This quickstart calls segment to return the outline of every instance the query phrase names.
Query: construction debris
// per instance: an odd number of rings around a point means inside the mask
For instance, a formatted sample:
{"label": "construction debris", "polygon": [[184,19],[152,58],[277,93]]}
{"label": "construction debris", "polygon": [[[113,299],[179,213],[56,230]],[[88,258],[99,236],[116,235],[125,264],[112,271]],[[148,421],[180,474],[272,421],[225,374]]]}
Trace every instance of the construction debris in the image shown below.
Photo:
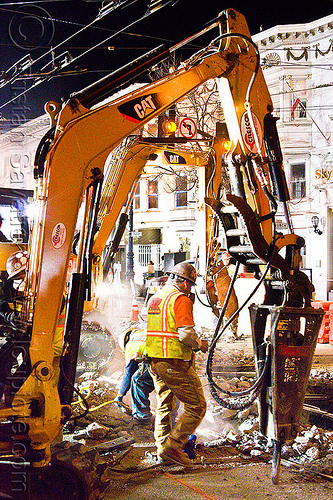
{"label": "construction debris", "polygon": [[[130,414],[123,413],[120,408],[113,404],[122,374],[122,366],[117,366],[114,370],[103,374],[91,371],[83,373],[77,382],[77,387],[87,399],[90,409],[85,417],[76,421],[76,427],[66,426],[63,438],[71,447],[75,443],[79,446],[85,445],[84,450],[95,450],[101,460],[106,460],[110,471],[117,465],[118,471],[144,470],[147,465],[145,454],[146,450],[155,451],[153,432],[152,428],[133,425],[133,420]],[[222,408],[216,404],[206,389],[207,407],[207,415],[197,431],[197,460],[198,466],[221,464],[228,456],[241,457],[246,461],[258,461],[270,462],[273,454],[273,443],[259,432],[257,403],[244,410],[239,411]],[[285,444],[282,449],[283,463],[293,465],[295,469],[304,474],[317,475],[329,480],[333,477],[333,430],[324,429],[310,422],[305,418],[303,428],[293,443]],[[217,382],[224,391],[241,392],[252,386],[256,378],[253,356],[247,354],[238,347],[227,352],[222,349],[217,349],[214,367]],[[327,367],[317,366],[312,369],[309,385],[309,394],[320,393],[324,395],[333,391],[333,374]],[[205,385],[205,355],[199,354],[196,358],[196,365]],[[78,399],[78,403],[73,405],[74,415],[80,415],[83,411]],[[152,393],[152,410],[155,401]],[[130,407],[130,399],[128,394],[127,403]]]}

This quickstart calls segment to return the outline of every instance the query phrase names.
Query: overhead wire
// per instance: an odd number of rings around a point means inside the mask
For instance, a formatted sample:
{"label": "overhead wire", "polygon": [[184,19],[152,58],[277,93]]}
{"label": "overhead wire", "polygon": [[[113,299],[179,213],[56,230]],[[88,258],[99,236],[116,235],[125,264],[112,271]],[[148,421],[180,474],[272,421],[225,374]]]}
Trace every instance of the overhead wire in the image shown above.
{"label": "overhead wire", "polygon": [[[117,31],[113,32],[113,34],[88,49],[71,60],[69,64],[72,64],[82,57],[86,55],[92,51],[98,48],[103,44],[107,42],[116,36],[122,33],[126,33],[127,29],[137,24],[154,13],[161,8],[169,4],[173,0],[168,0],[165,5],[161,5],[159,8],[152,11],[148,10],[144,15],[129,24],[123,28]],[[49,80],[57,76],[62,76],[58,69],[53,73],[55,74],[50,74],[33,83],[31,86],[20,93],[0,106],[0,110],[15,100],[21,97],[41,83]],[[82,31],[87,28],[85,27],[78,32],[72,35],[63,42],[59,43],[56,47],[54,47],[49,51],[38,58],[34,63],[38,61],[43,57],[58,48],[64,43],[75,36]],[[97,19],[96,17],[87,27],[91,26]],[[147,36],[145,35],[135,35],[138,36]],[[132,0],[135,2],[136,0]]]}
{"label": "overhead wire", "polygon": [[[58,44],[57,46],[53,47],[44,54],[34,61],[34,63],[39,61],[43,57],[51,53],[55,50],[60,47],[67,49],[72,49],[89,48],[87,47],[74,46],[72,47],[63,47],[64,43],[65,43],[85,30],[91,28],[100,31],[112,32],[113,34],[117,34],[116,30],[112,30],[112,29],[101,26],[94,26],[94,23],[106,16],[104,15],[97,16],[93,21],[91,21],[88,25],[81,23],[57,18],[53,17],[48,17],[36,14],[34,14],[35,17],[42,20],[52,21],[56,23],[60,23],[82,27],[79,31],[75,32],[66,39]],[[172,39],[146,34],[142,34],[131,32],[125,32],[126,35],[145,38],[164,42],[168,42],[173,43]],[[3,9],[0,3],[0,10],[1,10],[17,14],[17,11],[13,9]],[[121,49],[128,49],[133,47],[118,47]],[[0,43],[0,46],[5,46],[10,44]],[[133,3],[139,0],[133,0],[132,4]],[[121,7],[122,3],[117,6]],[[146,49],[146,47],[142,47],[142,49]],[[147,47],[147,49],[151,49],[151,47]],[[19,13],[24,14],[24,11]],[[107,13],[114,12],[111,11]]]}
{"label": "overhead wire", "polygon": [[5,6],[9,5],[7,6],[16,5],[14,6],[21,5],[33,5],[39,3],[49,3],[62,2],[66,2],[69,0],[27,0],[25,1],[6,2],[0,4],[0,7],[4,5]]}
{"label": "overhead wire", "polygon": [[[105,15],[99,15],[94,19],[87,25],[83,25],[81,29],[78,31],[74,33],[58,44],[43,54],[35,60],[33,61],[31,65],[34,65],[46,56],[50,54],[54,53],[55,50],[61,47],[70,40],[72,39],[84,31],[91,27],[98,21],[107,14],[103,14]],[[46,16],[37,16],[37,17],[42,19],[55,21],[55,19],[44,17]],[[122,5],[123,4],[118,4],[113,10],[108,12],[109,13],[116,9],[117,7]],[[133,0],[134,3],[138,0]],[[0,5],[0,9],[1,11],[1,7]]]}
{"label": "overhead wire", "polygon": [[[89,48],[70,61],[68,64],[71,64],[92,51],[98,49],[103,44],[111,39],[117,35],[121,33],[125,33],[131,36],[136,36],[152,38],[158,40],[171,41],[166,39],[158,37],[146,35],[137,34],[133,33],[126,33],[125,29],[126,30],[154,12],[147,11],[141,18],[128,25],[124,28],[120,30],[116,31],[111,35],[97,44]],[[81,25],[82,27],[79,31],[71,35],[66,39],[48,51],[31,63],[34,64],[40,60],[44,57],[60,47],[65,48],[64,44],[88,28],[93,27],[94,23],[103,17],[105,17],[101,15],[95,18],[92,22],[87,25],[83,25],[79,23],[75,23],[68,21],[52,18],[48,18],[44,16],[36,16],[42,18],[43,18],[57,22],[64,22],[62,23]],[[36,82],[30,87],[24,90],[21,94],[17,95],[12,99],[0,106],[0,110],[1,109],[9,104],[14,100],[20,97],[36,86],[44,81],[50,80],[56,76],[72,76],[68,73],[66,74],[60,73],[58,70],[55,74],[47,75],[45,76],[45,80],[41,79]],[[0,10],[9,10],[7,9],[2,9],[2,6],[7,4],[0,4]],[[122,6],[124,4],[119,4],[112,10],[115,10],[118,6]],[[104,71],[102,70],[93,70],[92,72]],[[136,2],[138,0],[133,0],[131,4]],[[106,28],[97,28],[100,29],[105,29],[110,30]],[[286,62],[285,67],[289,66]],[[303,65],[307,66],[311,67],[311,65]],[[76,74],[80,74],[79,70]],[[10,3],[7,5],[14,5]],[[30,78],[28,75],[26,78]],[[291,63],[290,65],[295,66]],[[280,95],[278,94],[272,94],[275,95]],[[27,2],[28,4],[31,2]]]}

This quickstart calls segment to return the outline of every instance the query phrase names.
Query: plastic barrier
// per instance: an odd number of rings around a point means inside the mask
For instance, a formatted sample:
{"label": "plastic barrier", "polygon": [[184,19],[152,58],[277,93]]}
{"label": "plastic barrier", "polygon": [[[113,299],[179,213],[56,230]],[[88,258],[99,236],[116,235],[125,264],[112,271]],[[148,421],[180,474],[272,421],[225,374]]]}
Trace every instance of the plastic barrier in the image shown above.
{"label": "plastic barrier", "polygon": [[320,308],[324,309],[325,313],[319,332],[317,342],[320,343],[329,343],[331,337],[331,343],[333,343],[333,301],[314,301],[311,303],[312,307],[319,309]]}

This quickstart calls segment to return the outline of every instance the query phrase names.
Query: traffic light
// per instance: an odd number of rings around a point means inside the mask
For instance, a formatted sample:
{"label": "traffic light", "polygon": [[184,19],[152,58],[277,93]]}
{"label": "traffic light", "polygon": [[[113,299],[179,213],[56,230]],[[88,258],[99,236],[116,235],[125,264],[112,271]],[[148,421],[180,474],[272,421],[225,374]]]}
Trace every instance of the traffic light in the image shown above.
{"label": "traffic light", "polygon": [[230,148],[231,142],[229,136],[229,134],[227,128],[226,123],[222,122],[216,122],[216,135],[215,142],[221,147],[222,153],[226,153]]}
{"label": "traffic light", "polygon": [[165,120],[162,125],[164,134],[168,136],[175,136],[175,134],[177,130],[178,127],[176,122],[173,120],[169,118]]}
{"label": "traffic light", "polygon": [[176,137],[176,133],[178,129],[178,125],[176,119],[176,112],[175,108],[171,107],[167,112],[163,114],[158,117],[158,137]]}

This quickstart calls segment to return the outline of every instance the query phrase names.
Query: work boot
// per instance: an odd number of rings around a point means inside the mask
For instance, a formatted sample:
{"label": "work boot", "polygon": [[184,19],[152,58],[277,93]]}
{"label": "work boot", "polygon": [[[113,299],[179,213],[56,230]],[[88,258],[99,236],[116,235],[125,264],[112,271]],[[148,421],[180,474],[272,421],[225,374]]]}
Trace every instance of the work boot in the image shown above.
{"label": "work boot", "polygon": [[161,458],[157,452],[153,452],[147,451],[146,450],[145,455],[148,459],[153,465],[165,465],[163,466],[170,465],[175,465],[175,463],[169,459],[165,459]]}
{"label": "work boot", "polygon": [[155,417],[153,414],[151,417],[143,418],[138,418],[135,414],[132,418],[133,422],[133,426],[138,427],[143,427],[152,430],[154,430]]}
{"label": "work boot", "polygon": [[162,463],[169,461],[170,462],[171,461],[179,465],[187,467],[194,467],[193,463],[183,451],[174,448],[168,447],[157,453],[159,454],[158,455],[158,459],[162,461]]}
{"label": "work boot", "polygon": [[133,425],[135,426],[147,428],[151,429],[152,427],[152,418],[142,419],[135,417],[133,417]]}

